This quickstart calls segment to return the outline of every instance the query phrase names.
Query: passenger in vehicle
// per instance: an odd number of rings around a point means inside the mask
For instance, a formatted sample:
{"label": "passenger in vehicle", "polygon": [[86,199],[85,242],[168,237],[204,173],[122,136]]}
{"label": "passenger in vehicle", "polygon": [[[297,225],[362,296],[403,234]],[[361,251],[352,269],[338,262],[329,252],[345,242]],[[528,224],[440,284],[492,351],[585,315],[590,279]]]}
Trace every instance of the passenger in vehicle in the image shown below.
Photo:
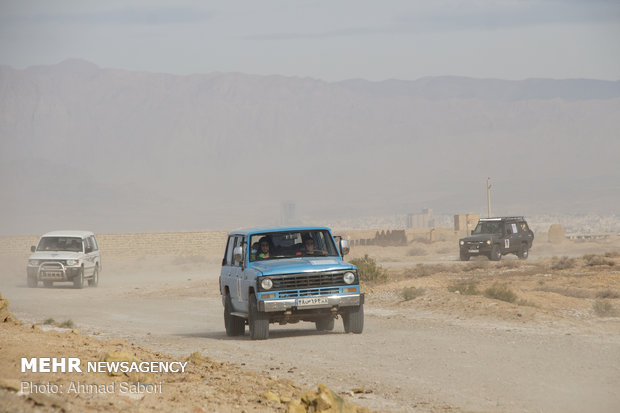
{"label": "passenger in vehicle", "polygon": [[265,236],[260,239],[258,253],[256,257],[258,260],[271,258],[271,251],[269,238]]}
{"label": "passenger in vehicle", "polygon": [[250,252],[250,261],[252,261],[256,260],[256,256],[258,252],[259,247],[259,243],[258,242],[254,242],[252,245]]}

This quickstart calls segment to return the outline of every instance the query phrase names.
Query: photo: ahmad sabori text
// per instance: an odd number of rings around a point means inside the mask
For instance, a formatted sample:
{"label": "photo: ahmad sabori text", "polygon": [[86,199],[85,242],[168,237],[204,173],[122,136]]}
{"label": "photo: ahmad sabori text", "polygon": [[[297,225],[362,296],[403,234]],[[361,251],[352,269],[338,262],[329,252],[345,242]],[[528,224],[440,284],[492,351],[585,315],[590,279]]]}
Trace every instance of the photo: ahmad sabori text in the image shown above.
{"label": "photo: ahmad sabori text", "polygon": [[22,381],[20,386],[21,393],[36,393],[59,394],[67,393],[68,394],[113,394],[118,392],[120,394],[147,394],[162,393],[163,387],[162,382],[148,384],[137,382],[133,383],[127,382],[114,382],[106,384],[93,384],[83,383],[79,381],[73,381],[66,385],[60,384],[54,384],[49,382],[39,384],[28,381]]}

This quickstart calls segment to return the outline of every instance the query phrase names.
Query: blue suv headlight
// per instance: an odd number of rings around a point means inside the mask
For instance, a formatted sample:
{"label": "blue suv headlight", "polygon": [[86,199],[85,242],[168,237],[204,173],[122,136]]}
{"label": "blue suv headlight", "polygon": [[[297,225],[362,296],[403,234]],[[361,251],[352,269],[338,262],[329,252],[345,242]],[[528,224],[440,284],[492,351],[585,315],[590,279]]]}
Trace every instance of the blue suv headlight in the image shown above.
{"label": "blue suv headlight", "polygon": [[271,279],[267,278],[263,278],[261,281],[261,286],[264,290],[268,290],[272,288],[273,287],[273,283]]}
{"label": "blue suv headlight", "polygon": [[346,272],[343,277],[344,282],[347,284],[352,284],[355,280],[355,274],[351,272]]}

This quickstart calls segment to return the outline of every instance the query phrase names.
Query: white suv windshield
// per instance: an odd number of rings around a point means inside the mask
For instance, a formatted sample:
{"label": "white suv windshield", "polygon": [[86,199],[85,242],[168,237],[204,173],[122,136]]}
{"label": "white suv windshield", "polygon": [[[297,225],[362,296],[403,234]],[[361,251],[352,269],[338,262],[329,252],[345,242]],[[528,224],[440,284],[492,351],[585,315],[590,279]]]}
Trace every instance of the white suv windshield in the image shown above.
{"label": "white suv windshield", "polygon": [[83,250],[82,239],[75,237],[43,237],[40,241],[37,247],[37,251],[61,251],[82,252]]}
{"label": "white suv windshield", "polygon": [[297,230],[293,231],[274,232],[261,234],[255,234],[250,237],[250,262],[261,260],[289,258],[313,256],[339,256],[329,232],[325,230]]}

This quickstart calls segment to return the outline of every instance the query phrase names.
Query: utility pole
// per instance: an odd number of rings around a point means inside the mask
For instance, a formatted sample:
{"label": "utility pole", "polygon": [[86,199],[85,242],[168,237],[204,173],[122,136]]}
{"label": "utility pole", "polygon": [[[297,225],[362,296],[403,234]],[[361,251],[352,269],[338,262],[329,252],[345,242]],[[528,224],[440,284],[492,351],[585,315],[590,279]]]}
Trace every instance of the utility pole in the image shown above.
{"label": "utility pole", "polygon": [[488,218],[492,217],[491,216],[491,208],[490,191],[491,185],[490,181],[490,177],[488,177],[487,180],[487,194],[488,212]]}

